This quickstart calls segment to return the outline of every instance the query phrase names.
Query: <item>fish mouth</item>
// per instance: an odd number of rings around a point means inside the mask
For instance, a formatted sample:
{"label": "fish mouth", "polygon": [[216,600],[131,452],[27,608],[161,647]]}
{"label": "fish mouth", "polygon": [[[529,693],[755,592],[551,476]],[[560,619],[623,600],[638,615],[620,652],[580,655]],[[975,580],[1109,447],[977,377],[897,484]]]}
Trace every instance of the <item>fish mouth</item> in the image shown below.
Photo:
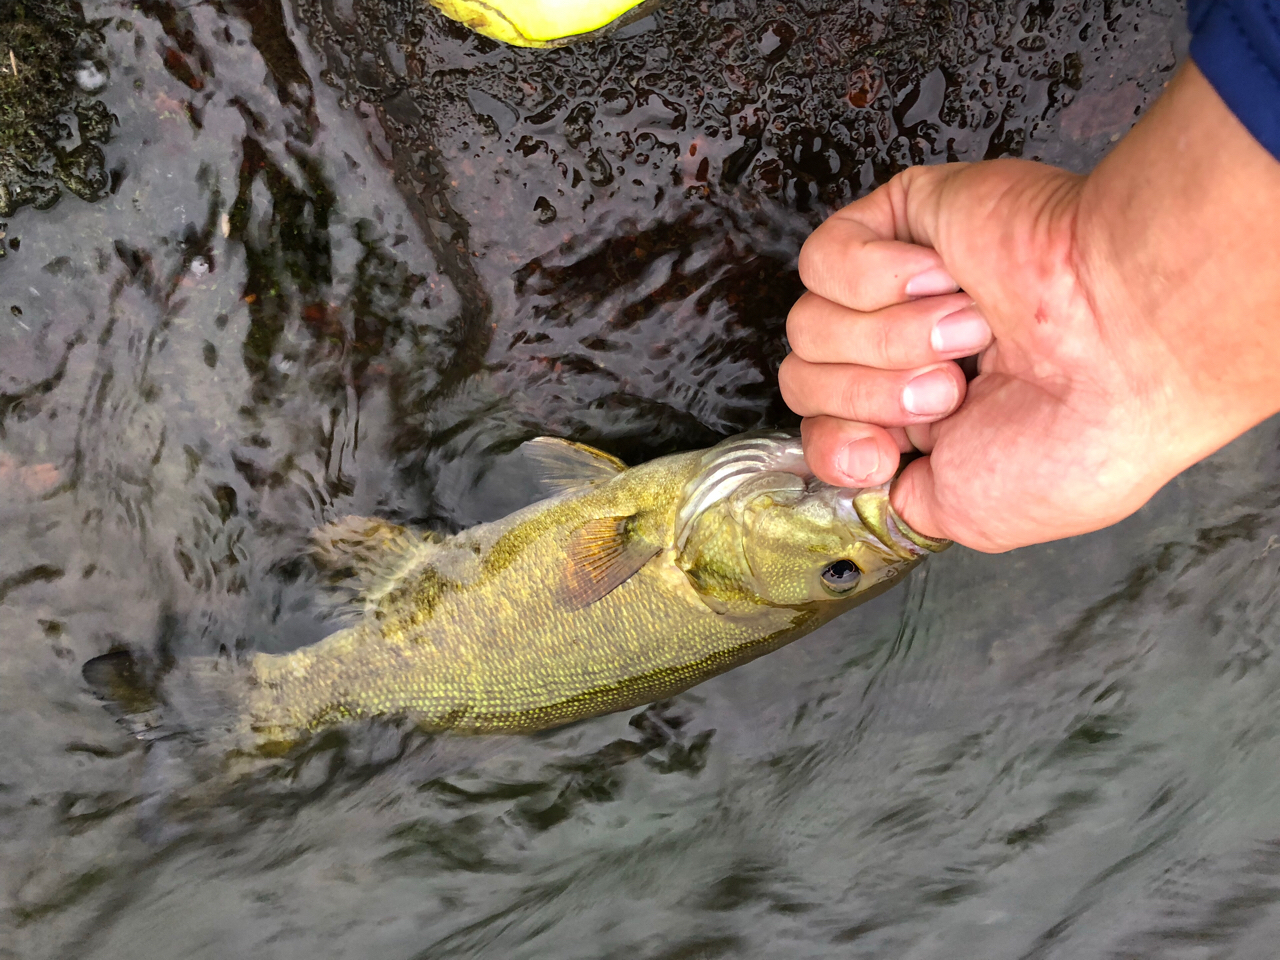
{"label": "fish mouth", "polygon": [[837,503],[842,510],[851,509],[866,530],[873,535],[896,557],[904,561],[914,561],[931,554],[940,552],[951,545],[951,541],[927,537],[913,530],[894,509],[890,500],[891,481],[876,486],[857,489],[830,488],[837,493]]}

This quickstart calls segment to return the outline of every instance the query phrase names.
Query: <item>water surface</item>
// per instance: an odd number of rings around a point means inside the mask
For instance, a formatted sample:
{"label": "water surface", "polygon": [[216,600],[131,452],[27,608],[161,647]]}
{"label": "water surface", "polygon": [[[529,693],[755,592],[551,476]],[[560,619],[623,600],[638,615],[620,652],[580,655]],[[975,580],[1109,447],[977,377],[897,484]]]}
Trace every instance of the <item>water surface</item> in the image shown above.
{"label": "water surface", "polygon": [[1169,486],[1141,514],[1105,533],[992,558],[957,549],[931,560],[909,583],[803,640],[660,706],[533,737],[461,742],[375,724],[325,736],[283,763],[230,780],[211,773],[211,757],[132,740],[85,688],[80,665],[118,643],[175,664],[224,649],[288,650],[323,633],[302,551],[311,527],[349,513],[371,513],[447,531],[504,514],[532,495],[513,448],[541,432],[593,442],[632,461],[789,420],[774,383],[799,244],[823,215],[912,163],[1018,155],[1087,169],[1159,93],[1183,50],[1181,11],[1172,3],[700,3],[679,0],[613,39],[559,52],[515,51],[476,37],[409,0],[91,3],[104,102],[117,120],[103,149],[110,190],[93,203],[68,195],[44,211],[25,205],[2,225],[0,368],[0,957],[956,958],[1272,957],[1280,886],[1275,580],[1280,558],[1277,425],[1267,423]]}

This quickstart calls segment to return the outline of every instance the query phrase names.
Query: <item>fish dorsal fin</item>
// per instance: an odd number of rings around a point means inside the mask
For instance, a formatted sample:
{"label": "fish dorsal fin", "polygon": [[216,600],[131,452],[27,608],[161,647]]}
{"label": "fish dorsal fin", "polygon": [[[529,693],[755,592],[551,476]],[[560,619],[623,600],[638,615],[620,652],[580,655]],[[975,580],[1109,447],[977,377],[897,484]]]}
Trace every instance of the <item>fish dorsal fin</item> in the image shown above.
{"label": "fish dorsal fin", "polygon": [[567,546],[567,571],[560,598],[571,609],[581,609],[601,599],[634,575],[650,560],[660,552],[660,547],[652,545],[634,534],[635,516],[611,516],[590,520],[571,534]]}
{"label": "fish dorsal fin", "polygon": [[627,469],[627,465],[617,458],[587,445],[552,437],[538,437],[526,442],[521,449],[533,464],[539,481],[552,495],[590,486],[611,479]]}
{"label": "fish dorsal fin", "polygon": [[415,530],[377,518],[349,516],[312,531],[313,559],[332,585],[345,595],[339,599],[358,608],[375,601],[392,588],[428,555],[442,538],[433,532]]}

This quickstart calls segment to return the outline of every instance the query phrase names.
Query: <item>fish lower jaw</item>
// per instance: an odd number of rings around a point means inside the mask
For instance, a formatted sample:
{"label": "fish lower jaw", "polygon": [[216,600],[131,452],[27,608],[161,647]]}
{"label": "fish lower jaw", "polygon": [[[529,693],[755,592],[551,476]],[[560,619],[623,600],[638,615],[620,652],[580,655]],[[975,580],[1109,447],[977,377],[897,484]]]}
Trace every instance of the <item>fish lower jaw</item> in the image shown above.
{"label": "fish lower jaw", "polygon": [[926,537],[911,529],[897,513],[890,502],[890,491],[891,481],[877,486],[860,489],[852,496],[852,505],[863,525],[880,540],[883,545],[901,560],[916,560],[934,553],[940,552],[951,545],[951,541]]}

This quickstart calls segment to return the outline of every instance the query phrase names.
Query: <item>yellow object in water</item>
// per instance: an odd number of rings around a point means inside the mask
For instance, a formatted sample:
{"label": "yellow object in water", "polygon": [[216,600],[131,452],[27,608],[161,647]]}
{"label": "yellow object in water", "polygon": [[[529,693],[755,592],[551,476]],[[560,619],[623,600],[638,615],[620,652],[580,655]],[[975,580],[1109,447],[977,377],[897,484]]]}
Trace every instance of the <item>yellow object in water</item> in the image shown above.
{"label": "yellow object in water", "polygon": [[[354,624],[320,641],[283,655],[256,654],[237,666],[206,661],[175,670],[183,701],[220,715],[241,750],[293,743],[312,731],[357,718],[406,718],[427,730],[530,732],[663,699],[787,643],[889,587],[922,558],[948,545],[911,532],[890,507],[887,484],[859,490],[831,487],[808,473],[798,437],[783,433],[733,438],[710,449],[667,456],[633,468],[592,448],[544,437],[525,446],[554,495],[510,515],[443,539],[372,518],[350,518],[316,532],[320,565],[344,573],[351,590]],[[110,690],[126,665],[112,663],[110,654],[86,665],[86,679]]]}
{"label": "yellow object in water", "polygon": [[430,0],[442,13],[481,34],[512,45],[528,47],[547,47],[558,46],[604,34],[642,17],[657,4],[658,0],[491,0]]}

